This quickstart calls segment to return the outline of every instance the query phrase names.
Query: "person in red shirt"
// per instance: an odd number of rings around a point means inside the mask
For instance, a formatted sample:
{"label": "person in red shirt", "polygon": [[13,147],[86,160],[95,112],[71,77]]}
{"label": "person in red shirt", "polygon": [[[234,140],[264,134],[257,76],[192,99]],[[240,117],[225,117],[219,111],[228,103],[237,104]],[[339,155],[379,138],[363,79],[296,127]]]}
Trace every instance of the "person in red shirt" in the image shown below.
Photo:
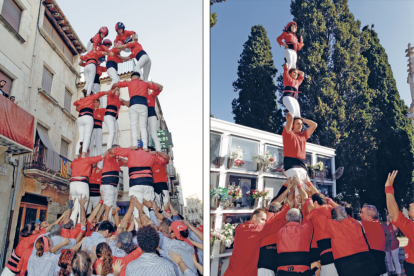
{"label": "person in red shirt", "polygon": [[[235,230],[233,251],[227,268],[223,276],[236,276],[240,275],[251,276],[258,276],[258,269],[257,265],[259,257],[260,247],[262,240],[266,237],[276,232],[286,224],[286,214],[290,207],[286,203],[278,213],[268,213],[263,209],[256,209],[253,213],[250,220],[237,226]],[[267,216],[272,216],[268,221]]]}
{"label": "person in red shirt", "polygon": [[149,57],[145,51],[143,49],[140,43],[138,43],[137,39],[133,40],[133,41],[121,46],[115,45],[119,50],[123,50],[127,48],[131,49],[131,55],[128,57],[121,57],[124,61],[136,58],[136,63],[134,67],[134,71],[140,73],[140,76],[143,76],[143,81],[148,81],[148,78],[151,66],[151,61]]}
{"label": "person in red shirt", "polygon": [[119,88],[114,88],[108,92],[107,103],[104,120],[108,130],[107,149],[112,148],[112,145],[117,143],[119,129],[118,120],[117,122],[120,107],[124,105],[123,101],[119,98],[120,92]]}
{"label": "person in red shirt", "polygon": [[[101,154],[102,150],[103,136],[102,129],[102,125],[104,118],[106,108],[100,108],[101,104],[100,99],[96,99],[94,102],[94,109],[93,114],[94,124],[92,132],[91,137],[89,148],[89,152],[90,152],[89,156],[92,157],[96,156]],[[99,168],[102,168],[102,162],[99,162],[98,165]]]}
{"label": "person in red shirt", "polygon": [[[77,111],[79,112],[77,121],[79,138],[76,147],[75,152],[80,154],[82,154],[82,157],[85,157],[88,150],[94,125],[93,109],[95,100],[96,100],[105,95],[109,92],[99,92],[99,93],[83,98],[79,100],[75,101],[73,105],[76,106]],[[80,153],[81,143],[83,144],[83,148],[82,153]]]}
{"label": "person in red shirt", "polygon": [[390,217],[392,220],[392,224],[399,228],[402,233],[408,238],[408,244],[404,247],[405,257],[405,261],[403,262],[403,266],[405,270],[405,275],[414,275],[414,222],[411,220],[414,219],[414,203],[411,203],[408,212],[410,219],[405,217],[403,213],[400,211],[394,195],[393,184],[398,171],[393,171],[392,174],[389,174],[385,186],[386,199],[388,212]]}
{"label": "person in red shirt", "polygon": [[329,233],[331,237],[332,252],[334,259],[334,263],[339,276],[376,276],[380,275],[380,271],[376,264],[376,261],[370,252],[364,233],[362,225],[354,219],[348,216],[343,206],[337,206],[332,209],[331,212],[332,219],[328,218],[320,208],[316,209],[311,200],[307,200],[304,205],[308,208],[309,214],[307,218],[311,220],[314,225]]}
{"label": "person in red shirt", "polygon": [[87,52],[89,52],[93,50],[95,51],[97,47],[97,46],[101,44],[103,39],[108,35],[109,31],[107,27],[101,27],[96,35],[89,41],[88,40],[87,48]]}
{"label": "person in red shirt", "polygon": [[84,207],[86,211],[89,197],[89,179],[91,174],[92,168],[91,169],[92,164],[96,163],[104,159],[107,154],[107,151],[103,154],[95,157],[90,157],[78,158],[72,161],[71,165],[72,173],[70,181],[69,193],[74,201],[74,208],[72,212],[71,217],[72,221],[76,224],[76,220],[78,215],[81,211],[80,201],[82,196],[88,198]]}
{"label": "person in red shirt", "polygon": [[295,117],[301,117],[300,108],[298,101],[299,86],[303,81],[304,77],[304,73],[294,68],[289,70],[287,62],[284,67],[283,79],[285,88],[283,95],[283,103],[289,112]]}
{"label": "person in red shirt", "polygon": [[[115,30],[116,28],[117,35],[114,42],[121,42],[123,43],[119,45],[123,45],[128,43],[132,41],[134,41],[138,38],[136,33],[133,31],[129,31],[125,30],[125,26],[122,22],[118,22],[116,25]],[[123,50],[126,52],[130,52],[132,50],[128,48],[127,48]]]}
{"label": "person in red shirt", "polygon": [[[304,45],[302,36],[300,37],[300,41],[299,43],[296,35],[297,27],[297,23],[293,21],[288,23],[283,32],[277,39],[278,44],[285,47],[285,55],[288,65],[289,63],[288,69],[296,68],[297,56],[297,51],[301,49]],[[282,43],[284,39],[285,43]]]}
{"label": "person in red shirt", "polygon": [[140,80],[140,75],[137,71],[131,74],[131,81],[120,82],[112,85],[112,89],[119,88],[128,87],[128,89],[130,100],[126,101],[122,100],[125,105],[129,107],[129,115],[131,128],[133,147],[137,147],[138,135],[138,123],[140,129],[141,139],[143,142],[143,147],[146,152],[148,149],[148,135],[147,131],[148,111],[148,102],[147,98],[150,90],[155,91],[159,89],[163,89],[161,85],[154,82],[147,82]]}
{"label": "person in red shirt", "polygon": [[[108,149],[109,153],[118,156],[124,157],[128,159],[126,164],[129,169],[129,196],[135,196],[142,205],[144,197],[148,201],[152,201],[154,198],[154,187],[153,189],[154,182],[152,168],[155,164],[166,165],[170,158],[167,154],[160,152],[146,152],[142,150],[142,141],[138,141],[138,149],[134,150],[129,148],[122,148],[118,147],[114,149]],[[137,208],[134,208],[134,217],[138,219],[139,215]],[[144,207],[144,211],[147,216],[150,217],[148,209],[145,205]],[[138,223],[135,221],[136,230],[138,230]]]}
{"label": "person in red shirt", "polygon": [[[169,200],[169,193],[167,181],[168,181],[167,177],[167,170],[166,165],[160,165],[156,164],[152,167],[154,182],[154,184],[155,202],[160,209],[162,209],[164,205],[167,205]],[[153,147],[149,147],[149,152],[153,151],[157,150]],[[168,164],[169,160],[167,163]]]}
{"label": "person in red shirt", "polygon": [[[284,166],[285,174],[287,178],[292,178],[297,174],[303,185],[307,175],[307,171],[305,163],[306,155],[306,142],[314,132],[318,124],[308,119],[300,118],[294,118],[291,113],[287,113],[286,118],[286,125],[283,130],[282,136],[283,140]],[[304,131],[302,131],[303,127],[303,123],[306,123],[309,127]]]}
{"label": "person in red shirt", "polygon": [[149,93],[147,98],[148,104],[148,131],[155,145],[155,147],[157,151],[161,151],[161,146],[157,133],[157,129],[158,125],[156,112],[155,109],[155,105],[157,96],[160,94],[163,88],[160,84],[157,90],[153,91],[150,95]]}
{"label": "person in red shirt", "polygon": [[379,222],[378,212],[376,207],[372,205],[365,205],[361,210],[360,216],[361,218],[361,223],[364,227],[365,235],[369,245],[371,254],[375,257],[377,266],[380,270],[382,275],[387,273],[387,269],[385,261],[386,256],[385,251],[385,235],[382,228],[381,224]]}
{"label": "person in red shirt", "polygon": [[[118,83],[120,80],[118,73],[118,63],[123,63],[123,59],[120,58],[120,51],[117,47],[112,47],[109,51],[109,53],[113,53],[114,55],[112,56],[108,55],[106,66],[108,75],[111,79],[111,88],[114,83]],[[125,44],[121,41],[114,41],[114,44],[116,44],[120,46]]]}
{"label": "person in red shirt", "polygon": [[101,199],[100,188],[101,187],[102,169],[97,166],[100,162],[103,166],[103,160],[97,163],[93,164],[92,165],[92,171],[89,180],[89,201],[88,208],[86,214],[90,214],[94,208],[98,205]]}

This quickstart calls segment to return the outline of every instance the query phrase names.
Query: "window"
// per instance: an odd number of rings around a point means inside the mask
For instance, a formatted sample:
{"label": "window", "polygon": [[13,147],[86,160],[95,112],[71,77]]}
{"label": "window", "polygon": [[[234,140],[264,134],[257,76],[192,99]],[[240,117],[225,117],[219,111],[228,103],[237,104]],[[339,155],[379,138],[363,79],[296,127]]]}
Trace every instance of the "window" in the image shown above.
{"label": "window", "polygon": [[332,185],[329,184],[325,185],[319,182],[317,182],[317,187],[319,191],[320,189],[320,192],[326,196],[331,197],[329,198],[333,198],[332,189]]}
{"label": "window", "polygon": [[244,163],[245,164],[240,167],[237,166],[233,163],[228,165],[233,169],[243,170],[250,171],[257,171],[257,161],[252,157],[258,155],[259,144],[258,142],[246,139],[235,137],[230,137],[229,158],[230,156],[232,151],[236,150],[239,146],[242,151],[243,151],[242,156],[242,158]]}
{"label": "window", "polygon": [[221,164],[220,152],[221,135],[216,133],[210,133],[210,167],[213,168],[219,168]]}
{"label": "window", "polygon": [[8,23],[19,33],[19,29],[22,11],[20,7],[12,0],[4,0],[2,9],[1,14]]}
{"label": "window", "polygon": [[42,89],[48,93],[49,94],[51,94],[51,90],[52,84],[53,75],[49,70],[44,67],[43,70],[42,85]]}
{"label": "window", "polygon": [[210,190],[212,190],[218,187],[219,185],[219,178],[220,174],[217,172],[211,172],[210,175]]}
{"label": "window", "polygon": [[11,88],[13,80],[6,75],[6,74],[1,71],[0,72],[0,80],[5,80],[6,82],[5,86],[2,88],[0,88],[1,90],[9,95],[10,95]]}
{"label": "window", "polygon": [[66,88],[65,90],[64,107],[68,112],[71,112],[72,99],[72,95]]}
{"label": "window", "polygon": [[279,147],[268,145],[265,146],[265,151],[269,151],[269,154],[275,158],[275,162],[266,167],[266,172],[269,173],[283,175],[283,162],[284,158],[283,153],[283,149]]}
{"label": "window", "polygon": [[226,187],[230,186],[228,185],[233,185],[240,188],[242,191],[243,197],[239,199],[234,202],[235,207],[249,207],[254,205],[254,200],[249,200],[249,195],[246,193],[251,191],[252,190],[257,189],[257,178],[255,177],[250,177],[234,175],[229,175],[228,180]]}
{"label": "window", "polygon": [[323,166],[327,166],[327,167],[324,172],[324,178],[327,179],[332,179],[332,159],[328,157],[318,156],[317,157],[317,163],[320,162],[321,162],[325,165]]}
{"label": "window", "polygon": [[71,63],[73,62],[73,55],[72,53],[64,41],[60,36],[58,31],[54,28],[52,24],[46,16],[44,16],[43,24],[43,28],[56,45]]}
{"label": "window", "polygon": [[60,155],[66,158],[70,157],[69,156],[69,143],[62,139],[61,142]]}
{"label": "window", "polygon": [[264,178],[264,188],[265,190],[269,190],[269,193],[268,198],[273,199],[274,196],[276,196],[280,189],[284,184],[286,181],[286,180],[270,178]]}

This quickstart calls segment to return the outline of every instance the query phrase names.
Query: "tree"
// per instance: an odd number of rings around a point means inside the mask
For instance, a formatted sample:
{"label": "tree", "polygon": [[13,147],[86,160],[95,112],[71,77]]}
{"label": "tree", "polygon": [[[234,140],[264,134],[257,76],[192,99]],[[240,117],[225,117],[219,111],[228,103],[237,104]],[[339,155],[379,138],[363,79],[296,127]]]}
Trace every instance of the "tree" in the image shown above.
{"label": "tree", "polygon": [[[211,13],[210,11],[210,25],[211,29],[215,24],[216,26],[217,20],[217,14],[215,12]],[[226,2],[226,0],[210,0],[210,6],[214,5],[216,3]]]}
{"label": "tree", "polygon": [[238,79],[233,84],[234,90],[240,96],[232,101],[232,105],[235,123],[267,131],[274,131],[274,117],[277,109],[275,92],[276,88],[273,79],[277,71],[274,66],[273,61],[270,42],[267,36],[267,33],[263,26],[258,25],[251,27],[251,33],[243,46],[244,48],[238,62]]}

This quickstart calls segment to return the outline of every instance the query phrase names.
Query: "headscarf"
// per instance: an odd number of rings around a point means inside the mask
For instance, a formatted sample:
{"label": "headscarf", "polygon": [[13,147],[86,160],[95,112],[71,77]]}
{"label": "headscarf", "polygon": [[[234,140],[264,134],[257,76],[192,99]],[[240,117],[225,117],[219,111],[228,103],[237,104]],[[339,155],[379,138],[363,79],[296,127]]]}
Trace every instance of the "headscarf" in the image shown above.
{"label": "headscarf", "polygon": [[186,238],[182,237],[180,231],[184,231],[188,229],[181,221],[175,221],[171,224],[171,228],[175,235],[177,239],[184,241],[191,246],[194,247],[194,245]]}
{"label": "headscarf", "polygon": [[[60,254],[57,255],[50,252],[48,252],[50,246],[47,238],[48,234],[44,234],[39,236],[34,243],[33,248],[30,259],[29,259],[27,271],[29,276],[40,276],[38,275],[47,276],[55,276],[60,269],[58,266],[58,262],[60,257]],[[43,239],[45,244],[45,249],[42,257],[37,256],[36,243],[38,239]]]}

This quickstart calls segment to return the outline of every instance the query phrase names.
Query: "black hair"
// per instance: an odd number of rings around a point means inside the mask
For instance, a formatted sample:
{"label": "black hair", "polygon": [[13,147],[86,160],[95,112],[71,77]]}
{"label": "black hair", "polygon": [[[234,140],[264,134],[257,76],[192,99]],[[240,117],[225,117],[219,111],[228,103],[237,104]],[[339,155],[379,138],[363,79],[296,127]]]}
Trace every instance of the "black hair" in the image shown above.
{"label": "black hair", "polygon": [[297,33],[293,33],[291,29],[293,25],[295,25],[297,29],[297,24],[291,24],[287,29],[286,26],[283,30],[283,32],[285,32],[289,34],[290,33],[294,34],[295,36],[296,34]]}
{"label": "black hair", "polygon": [[172,224],[171,220],[170,220],[167,218],[163,218],[160,224],[160,226],[164,225],[168,227],[170,227]]}
{"label": "black hair", "polygon": [[4,82],[3,81],[6,83],[8,82],[5,80],[0,80],[0,82]]}
{"label": "black hair", "polygon": [[325,205],[327,204],[327,200],[325,196],[321,193],[316,193],[312,195],[312,199],[313,203],[315,201],[320,205]]}
{"label": "black hair", "polygon": [[160,238],[158,233],[155,228],[149,225],[150,226],[141,227],[137,233],[137,237],[138,243],[141,248],[144,252],[152,253],[156,251],[157,247],[158,247]]}
{"label": "black hair", "polygon": [[183,219],[184,221],[184,217],[182,215],[178,214],[178,215],[182,221]]}
{"label": "black hair", "polygon": [[108,230],[110,234],[111,233],[114,233],[116,230],[116,228],[112,222],[108,221],[103,221],[99,226],[98,231],[104,231]]}
{"label": "black hair", "polygon": [[186,230],[184,230],[180,231],[180,235],[184,238],[188,238],[189,234],[189,232],[187,228]]}
{"label": "black hair", "polygon": [[303,118],[301,117],[294,117],[293,124],[294,124],[296,120],[302,120],[303,123]]}
{"label": "black hair", "polygon": [[62,226],[65,230],[66,229],[70,230],[72,226],[73,228],[74,224],[72,220],[69,221],[69,222],[65,224],[62,222]]}
{"label": "black hair", "polygon": [[152,151],[156,151],[155,147],[149,146],[148,149],[150,149]]}
{"label": "black hair", "polygon": [[27,237],[31,235],[36,226],[36,225],[35,221],[32,221],[25,225],[23,229],[19,231],[21,232],[18,234],[22,237]]}
{"label": "black hair", "polygon": [[136,230],[133,230],[129,232],[131,233],[133,237],[136,237],[137,235],[137,231]]}
{"label": "black hair", "polygon": [[134,75],[135,77],[137,75],[140,79],[141,76],[139,72],[134,72],[133,74],[132,72],[131,79]]}

